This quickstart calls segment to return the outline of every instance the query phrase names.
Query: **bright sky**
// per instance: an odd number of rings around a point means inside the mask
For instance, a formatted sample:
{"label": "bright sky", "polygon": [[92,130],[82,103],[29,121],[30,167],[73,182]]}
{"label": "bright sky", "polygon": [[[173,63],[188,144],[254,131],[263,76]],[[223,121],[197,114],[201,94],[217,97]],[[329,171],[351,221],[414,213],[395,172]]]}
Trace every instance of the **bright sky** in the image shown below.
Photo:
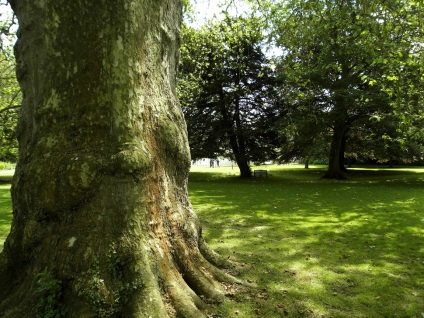
{"label": "bright sky", "polygon": [[9,13],[11,14],[12,12],[10,7],[6,0],[0,0],[0,15],[4,13]]}
{"label": "bright sky", "polygon": [[[226,8],[221,8],[220,6],[225,0],[191,0],[191,3],[194,9],[195,13],[195,18],[194,25],[201,25],[206,19],[210,19],[215,17],[219,18],[221,11]],[[233,6],[228,9],[231,14],[238,15],[248,10],[247,9],[246,5],[239,1],[236,0],[237,6]],[[282,54],[281,49],[273,47],[267,47],[265,54],[270,58],[276,56],[281,56]]]}
{"label": "bright sky", "polygon": [[[224,2],[224,0],[192,0],[190,2],[194,9],[196,17],[196,24],[200,24],[207,19],[210,19],[215,17],[219,18],[219,16],[222,10],[227,9],[220,7]],[[240,2],[237,6],[232,6],[228,9],[231,14],[237,15],[241,13],[246,10],[246,6]]]}
{"label": "bright sky", "polygon": [[195,2],[193,2],[193,5],[196,16],[199,17],[199,20],[209,19],[213,17],[215,15],[213,14],[218,14],[221,10],[217,5],[217,1],[205,0],[198,0]]}
{"label": "bright sky", "polygon": [[[13,11],[11,9],[9,5],[8,6],[4,0],[0,0],[0,20],[3,21],[9,19],[11,19],[13,15]],[[1,40],[3,45],[5,45],[9,46],[13,45],[14,40],[9,37],[2,35],[1,36]],[[16,31],[16,27],[18,26],[14,26],[14,30]]]}

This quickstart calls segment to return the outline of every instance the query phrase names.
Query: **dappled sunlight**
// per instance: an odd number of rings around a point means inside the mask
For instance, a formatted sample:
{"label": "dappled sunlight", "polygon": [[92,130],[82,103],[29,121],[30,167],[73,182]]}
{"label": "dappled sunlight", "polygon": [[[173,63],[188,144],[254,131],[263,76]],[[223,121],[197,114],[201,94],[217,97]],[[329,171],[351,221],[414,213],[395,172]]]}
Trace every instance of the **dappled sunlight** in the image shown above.
{"label": "dappled sunlight", "polygon": [[[313,172],[296,170],[297,175],[290,179],[290,172],[282,169],[267,180],[249,182],[233,179],[228,179],[203,182],[199,179],[189,184],[191,201],[205,226],[205,238],[219,253],[248,265],[241,275],[267,289],[276,305],[284,303],[287,310],[305,313],[309,310],[311,318],[320,315],[339,317],[382,317],[394,313],[393,308],[406,307],[400,313],[411,317],[418,314],[422,297],[424,284],[422,279],[412,281],[411,277],[417,277],[424,263],[424,239],[423,186],[398,171],[383,171],[384,176],[378,176],[378,170],[373,171],[373,182],[367,181],[364,170],[358,170],[352,180],[340,181],[319,180]],[[363,308],[369,308],[375,315],[367,316],[362,314]],[[395,173],[396,182],[384,181],[391,178],[391,173]],[[414,175],[419,172],[410,169]],[[309,177],[314,182],[306,182]],[[274,317],[282,317],[276,313]]]}
{"label": "dappled sunlight", "polygon": [[[206,241],[223,256],[242,265],[237,273],[240,278],[258,286],[258,291],[242,294],[229,304],[223,304],[224,317],[233,317],[233,313],[238,310],[240,317],[258,317],[253,310],[262,306],[273,308],[267,318],[291,317],[355,317],[372,318],[401,316],[406,317],[419,317],[424,311],[424,279],[422,275],[424,260],[424,185],[416,181],[418,172],[424,176],[424,169],[413,169],[405,174],[401,171],[385,170],[379,176],[379,170],[371,171],[372,180],[367,180],[368,170],[355,170],[350,179],[342,181],[320,180],[320,170],[305,171],[297,167],[291,170],[286,166],[271,172],[269,179],[243,180],[230,174],[230,169],[215,169],[213,173],[197,172],[190,176],[189,190],[190,200],[200,219]],[[0,240],[4,240],[10,228],[11,216],[10,185],[0,185],[0,206],[4,212],[0,214],[0,234]]]}
{"label": "dappled sunlight", "polygon": [[258,231],[262,231],[269,230],[272,228],[269,226],[255,226],[257,227],[253,227],[248,230],[250,231],[254,231],[252,232]]}
{"label": "dappled sunlight", "polygon": [[0,251],[4,250],[3,249],[4,242],[6,238],[9,233],[12,219],[12,213],[10,191],[10,184],[4,184],[0,186]]}

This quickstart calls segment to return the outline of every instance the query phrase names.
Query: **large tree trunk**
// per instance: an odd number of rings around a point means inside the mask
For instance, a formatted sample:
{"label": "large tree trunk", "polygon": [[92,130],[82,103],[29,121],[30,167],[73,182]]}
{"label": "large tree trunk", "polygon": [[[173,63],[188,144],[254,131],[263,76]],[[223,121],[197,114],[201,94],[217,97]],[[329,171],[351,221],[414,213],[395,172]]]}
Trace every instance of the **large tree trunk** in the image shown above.
{"label": "large tree trunk", "polygon": [[330,148],[329,163],[327,171],[324,176],[324,178],[335,179],[346,179],[341,168],[342,163],[340,161],[342,157],[340,154],[343,149],[343,141],[346,131],[346,126],[343,121],[339,121],[335,123],[333,135],[331,144]]}
{"label": "large tree trunk", "polygon": [[24,96],[18,131],[19,159],[12,187],[14,219],[0,259],[0,316],[4,318],[45,316],[48,311],[67,311],[67,317],[201,317],[204,300],[219,301],[224,297],[218,280],[234,280],[213,266],[219,259],[203,242],[199,222],[189,203],[187,193],[187,179],[190,163],[185,124],[175,96],[175,76],[178,54],[178,38],[181,15],[181,2],[176,0],[95,1],[91,0],[60,1],[56,0],[9,0],[20,22],[19,39],[16,46],[17,72]]}
{"label": "large tree trunk", "polygon": [[340,170],[343,172],[348,172],[348,170],[345,165],[346,158],[345,157],[346,148],[347,136],[347,130],[348,132],[347,128],[343,135],[341,146],[339,154],[339,162]]}

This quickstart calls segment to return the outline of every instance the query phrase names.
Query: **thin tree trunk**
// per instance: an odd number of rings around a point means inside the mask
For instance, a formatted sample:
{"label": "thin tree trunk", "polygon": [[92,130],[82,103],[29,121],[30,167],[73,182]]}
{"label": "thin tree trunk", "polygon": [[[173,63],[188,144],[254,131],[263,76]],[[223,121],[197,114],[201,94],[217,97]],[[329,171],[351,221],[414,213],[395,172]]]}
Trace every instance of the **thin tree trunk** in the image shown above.
{"label": "thin tree trunk", "polygon": [[[240,176],[243,178],[252,178],[252,173],[249,165],[249,161],[247,158],[246,144],[243,132],[243,128],[241,123],[240,112],[240,99],[237,95],[235,102],[236,110],[234,115],[235,119],[236,129],[235,134],[236,142],[238,146],[237,148],[238,150],[236,155],[235,153],[236,161],[240,170]],[[237,86],[239,85],[237,82]]]}
{"label": "thin tree trunk", "polygon": [[225,104],[225,100],[223,90],[221,89],[220,97],[221,101],[221,114],[223,118],[223,124],[225,127],[226,131],[234,157],[239,169],[241,178],[252,178],[252,172],[249,165],[249,161],[247,157],[243,139],[241,135],[237,133],[240,131],[240,122],[234,129],[233,121],[228,114],[227,109]]}
{"label": "thin tree trunk", "polygon": [[233,153],[234,157],[239,169],[241,178],[251,178],[252,176],[252,172],[249,165],[249,162],[246,156],[240,149],[239,141],[237,137],[233,131],[228,132],[230,143]]}
{"label": "thin tree trunk", "polygon": [[305,160],[305,164],[304,168],[307,169],[309,169],[309,157],[306,157]]}
{"label": "thin tree trunk", "polygon": [[240,171],[240,177],[243,178],[251,178],[252,176],[252,172],[248,162],[245,157],[244,157],[240,155],[236,155],[235,158]]}
{"label": "thin tree trunk", "polygon": [[[44,316],[48,310],[67,310],[67,317],[202,317],[201,309],[206,308],[203,298],[215,302],[224,299],[219,280],[236,281],[213,266],[221,260],[204,245],[199,222],[188,201],[187,182],[190,160],[185,124],[175,96],[175,71],[177,66],[181,2],[173,0],[100,1],[84,0],[63,1],[51,0],[10,0],[20,24],[19,39],[16,46],[17,74],[24,96],[18,131],[19,159],[12,187],[13,209],[13,223],[0,258],[0,316],[6,318]],[[52,304],[45,302],[49,297],[54,300]]]}

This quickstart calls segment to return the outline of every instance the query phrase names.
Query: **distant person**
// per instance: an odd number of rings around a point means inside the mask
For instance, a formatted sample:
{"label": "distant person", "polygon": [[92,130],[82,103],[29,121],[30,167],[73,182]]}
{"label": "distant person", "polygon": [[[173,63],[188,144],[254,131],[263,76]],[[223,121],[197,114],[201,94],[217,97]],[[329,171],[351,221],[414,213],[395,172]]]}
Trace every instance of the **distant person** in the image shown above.
{"label": "distant person", "polygon": [[216,162],[218,168],[219,166],[219,160],[217,158]]}
{"label": "distant person", "polygon": [[210,167],[213,168],[214,168],[214,161],[212,158],[210,161]]}

